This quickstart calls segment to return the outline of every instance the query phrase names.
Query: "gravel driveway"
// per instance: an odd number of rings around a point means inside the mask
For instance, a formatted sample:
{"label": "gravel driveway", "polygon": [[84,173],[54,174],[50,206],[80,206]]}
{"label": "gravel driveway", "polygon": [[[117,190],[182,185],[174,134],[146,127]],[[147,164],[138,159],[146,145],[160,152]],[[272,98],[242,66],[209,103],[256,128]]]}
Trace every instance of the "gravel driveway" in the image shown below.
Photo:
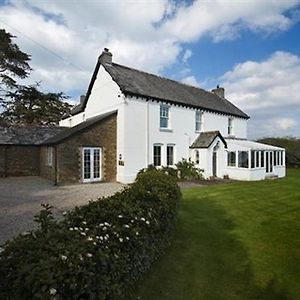
{"label": "gravel driveway", "polygon": [[15,235],[24,231],[32,229],[35,225],[33,218],[35,214],[39,212],[41,208],[41,204],[49,203],[54,207],[53,211],[55,215],[61,215],[62,212],[75,206],[84,204],[93,199],[104,196],[109,196],[122,189],[124,185],[117,183],[103,183],[83,184],[63,186],[55,186],[48,181],[40,177],[16,177],[0,179],[0,245],[4,242]]}

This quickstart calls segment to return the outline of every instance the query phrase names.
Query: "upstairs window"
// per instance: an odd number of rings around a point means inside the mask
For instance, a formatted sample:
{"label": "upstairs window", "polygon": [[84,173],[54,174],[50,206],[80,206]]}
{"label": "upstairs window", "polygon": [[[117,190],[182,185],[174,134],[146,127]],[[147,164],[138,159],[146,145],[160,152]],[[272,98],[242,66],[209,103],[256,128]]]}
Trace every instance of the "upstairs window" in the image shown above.
{"label": "upstairs window", "polygon": [[154,145],[153,150],[153,162],[154,166],[161,166],[161,145]]}
{"label": "upstairs window", "polygon": [[233,119],[234,118],[230,117],[228,119],[228,135],[233,135]]}
{"label": "upstairs window", "polygon": [[165,105],[161,105],[160,108],[160,128],[163,129],[168,129],[169,127],[169,106]]}
{"label": "upstairs window", "polygon": [[167,145],[167,166],[173,166],[174,164],[174,146],[172,145]]}
{"label": "upstairs window", "polygon": [[195,114],[195,130],[198,132],[203,131],[203,113],[200,111],[196,111]]}

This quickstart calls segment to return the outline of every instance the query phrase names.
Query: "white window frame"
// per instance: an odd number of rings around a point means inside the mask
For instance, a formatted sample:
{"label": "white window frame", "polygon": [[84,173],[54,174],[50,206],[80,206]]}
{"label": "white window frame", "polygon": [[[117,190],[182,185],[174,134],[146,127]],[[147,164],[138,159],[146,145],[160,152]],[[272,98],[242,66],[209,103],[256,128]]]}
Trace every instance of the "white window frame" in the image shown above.
{"label": "white window frame", "polygon": [[200,132],[203,131],[203,112],[201,111],[195,111],[195,130],[196,132]]}
{"label": "white window frame", "polygon": [[[160,116],[159,120],[160,124],[160,129],[163,130],[169,130],[170,128],[170,106],[165,104],[161,104],[160,107]],[[162,119],[166,120],[167,122],[167,126],[165,127],[162,126]]]}
{"label": "white window frame", "polygon": [[229,117],[228,120],[228,136],[233,136],[234,134],[234,119],[233,117]]}
{"label": "white window frame", "polygon": [[[102,180],[102,149],[99,147],[83,147],[82,150],[82,182],[84,183],[93,182],[97,182]],[[84,151],[86,150],[90,150],[90,171],[91,175],[90,178],[84,178]],[[99,150],[99,177],[94,178],[94,150]]]}
{"label": "white window frame", "polygon": [[[167,144],[166,149],[166,165],[169,166],[174,166],[175,164],[175,144]],[[172,148],[173,150],[172,156],[173,154],[172,161],[173,163],[172,164],[168,164],[168,147]]]}
{"label": "white window frame", "polygon": [[48,146],[47,149],[47,166],[52,167],[53,165],[53,151],[54,153],[53,149],[54,150],[52,146]]}
{"label": "white window frame", "polygon": [[[227,167],[236,167],[237,165],[237,152],[235,151],[228,151],[227,154]],[[231,164],[229,157],[231,154],[234,154],[234,164]]]}
{"label": "white window frame", "polygon": [[[161,167],[163,165],[162,162],[162,146],[164,145],[160,144],[156,144],[158,143],[154,144],[153,145],[153,157],[152,155],[153,162],[153,166],[157,167]],[[154,152],[155,147],[160,147],[160,164],[156,165],[155,162],[155,150]]]}

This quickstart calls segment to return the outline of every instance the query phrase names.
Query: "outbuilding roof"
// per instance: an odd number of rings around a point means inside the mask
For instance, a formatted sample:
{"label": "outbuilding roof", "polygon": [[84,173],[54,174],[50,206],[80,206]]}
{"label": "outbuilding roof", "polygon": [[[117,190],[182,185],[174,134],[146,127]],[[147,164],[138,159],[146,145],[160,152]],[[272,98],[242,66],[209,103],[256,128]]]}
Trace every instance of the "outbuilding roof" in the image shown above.
{"label": "outbuilding roof", "polygon": [[225,148],[227,148],[227,144],[225,140],[219,131],[210,131],[206,132],[201,132],[199,135],[190,147],[191,148],[209,148],[210,146],[217,137],[219,137],[224,144],[225,146]]}
{"label": "outbuilding roof", "polygon": [[0,145],[37,145],[41,144],[44,140],[48,139],[60,133],[61,132],[66,130],[66,127],[60,127],[54,126],[42,127],[8,126],[10,127],[0,126]]}
{"label": "outbuilding roof", "polygon": [[148,100],[153,100],[162,101],[174,104],[186,106],[198,109],[201,109],[248,119],[249,116],[225,98],[220,97],[214,93],[206,90],[162,77],[118,64],[114,63],[102,63],[99,58],[86,94],[85,100],[80,104],[73,108],[70,115],[74,115],[84,111],[85,107],[90,95],[101,64],[120,88],[120,89],[125,95],[142,97]]}

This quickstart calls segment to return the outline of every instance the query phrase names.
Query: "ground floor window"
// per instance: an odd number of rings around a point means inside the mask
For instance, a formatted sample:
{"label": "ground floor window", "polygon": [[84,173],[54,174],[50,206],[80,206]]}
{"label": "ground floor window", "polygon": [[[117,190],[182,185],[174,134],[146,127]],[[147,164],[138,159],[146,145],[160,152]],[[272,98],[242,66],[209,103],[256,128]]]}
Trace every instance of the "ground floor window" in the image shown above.
{"label": "ground floor window", "polygon": [[256,168],[259,168],[260,161],[259,156],[260,158],[260,151],[256,151]]}
{"label": "ground floor window", "polygon": [[171,166],[174,165],[174,145],[167,145],[167,166]]}
{"label": "ground floor window", "polygon": [[86,182],[93,181],[97,181],[101,180],[101,148],[91,147],[85,147],[82,154],[83,156],[83,181]]}
{"label": "ground floor window", "polygon": [[228,156],[228,166],[230,166],[235,167],[236,165],[236,152],[228,152],[227,158]]}
{"label": "ground floor window", "polygon": [[246,151],[239,151],[238,154],[238,167],[243,168],[247,168],[249,167],[249,163],[248,152]]}
{"label": "ground floor window", "polygon": [[255,151],[251,151],[251,168],[255,168]]}
{"label": "ground floor window", "polygon": [[263,151],[261,151],[261,167],[264,167],[265,163],[265,152]]}
{"label": "ground floor window", "polygon": [[154,166],[161,166],[161,145],[154,145],[153,148],[153,162]]}

